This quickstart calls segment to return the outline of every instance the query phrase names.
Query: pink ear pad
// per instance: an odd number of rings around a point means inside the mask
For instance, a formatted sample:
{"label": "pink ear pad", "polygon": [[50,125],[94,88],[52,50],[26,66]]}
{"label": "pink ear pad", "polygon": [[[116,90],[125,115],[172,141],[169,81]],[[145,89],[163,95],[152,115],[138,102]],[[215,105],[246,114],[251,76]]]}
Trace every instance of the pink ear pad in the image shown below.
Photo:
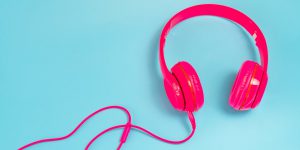
{"label": "pink ear pad", "polygon": [[180,85],[179,85],[177,80],[174,76],[170,77],[172,78],[164,79],[164,85],[167,96],[170,102],[175,109],[180,111],[184,111],[185,104],[184,97],[183,97]]}
{"label": "pink ear pad", "polygon": [[182,93],[185,103],[185,105],[184,110],[187,111],[193,112],[198,110],[203,106],[204,100],[204,96],[201,84],[198,76],[195,70],[189,63],[185,62],[182,61],[182,62],[177,63],[171,70],[174,76],[178,81],[182,90],[183,94]]}
{"label": "pink ear pad", "polygon": [[[255,107],[260,101],[266,85],[265,81],[266,81],[263,77],[263,73],[264,73],[263,69],[260,65],[255,62],[251,61],[247,61],[242,64],[242,65],[241,69],[240,69],[233,85],[229,99],[229,103],[234,109],[239,110],[248,110]],[[254,107],[251,105],[255,104]]]}

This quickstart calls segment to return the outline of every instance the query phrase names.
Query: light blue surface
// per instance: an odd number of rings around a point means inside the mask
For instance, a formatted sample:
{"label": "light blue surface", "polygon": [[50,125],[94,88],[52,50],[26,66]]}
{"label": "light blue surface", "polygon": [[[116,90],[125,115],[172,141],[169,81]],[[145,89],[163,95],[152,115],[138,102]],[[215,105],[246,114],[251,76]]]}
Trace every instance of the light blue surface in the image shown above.
{"label": "light blue surface", "polygon": [[[260,26],[266,37],[269,48],[269,83],[261,105],[252,112],[234,112],[227,104],[229,92],[236,74],[243,61],[247,59],[259,60],[250,39],[240,28],[228,21],[212,17],[195,18],[181,24],[170,34],[166,49],[166,56],[169,67],[180,60],[187,60],[196,68],[202,82],[205,94],[205,106],[195,114],[198,128],[194,137],[187,143],[180,145],[171,145],[160,142],[136,131],[132,131],[123,150],[158,149],[189,150],[266,150],[299,149],[300,145],[300,89],[299,84],[300,50],[300,2],[296,0],[230,1],[206,1],[154,0],[150,1],[132,0],[90,0],[86,1],[62,0],[45,1],[33,0],[20,1],[12,0],[6,1],[0,0],[0,149],[13,150],[27,143],[41,138],[62,136],[72,130],[85,116],[99,108],[109,105],[122,105],[129,109],[133,116],[133,122],[169,139],[183,139],[190,131],[186,116],[173,110],[165,95],[158,64],[157,51],[159,35],[163,26],[173,14],[189,6],[204,3],[215,3],[224,4],[239,9],[248,15]],[[113,110],[105,112],[92,119],[71,139],[59,142],[42,144],[29,149],[36,150],[81,150],[93,136],[109,126],[124,123],[126,118],[122,112]],[[109,133],[97,141],[90,149],[116,149],[122,130],[117,130]]]}

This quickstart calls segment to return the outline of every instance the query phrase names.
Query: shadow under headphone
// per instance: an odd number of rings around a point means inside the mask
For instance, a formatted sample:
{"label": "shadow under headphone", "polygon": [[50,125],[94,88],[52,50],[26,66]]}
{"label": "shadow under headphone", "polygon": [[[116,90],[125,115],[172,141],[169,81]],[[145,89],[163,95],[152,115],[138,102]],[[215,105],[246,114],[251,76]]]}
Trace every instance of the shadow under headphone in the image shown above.
{"label": "shadow under headphone", "polygon": [[19,150],[23,150],[37,144],[62,140],[69,138],[85,123],[92,117],[101,112],[111,109],[118,109],[124,111],[128,118],[127,123],[110,127],[110,128],[104,130],[98,134],[86,145],[85,150],[88,150],[93,143],[101,136],[110,131],[116,129],[123,128],[123,132],[117,150],[120,150],[123,144],[125,143],[130,131],[133,129],[143,132],[161,141],[172,144],[180,144],[186,142],[194,135],[196,128],[196,122],[193,113],[201,108],[204,103],[204,96],[200,80],[194,68],[187,62],[181,61],[171,68],[171,73],[168,69],[164,57],[164,46],[166,41],[166,37],[169,31],[177,24],[189,18],[207,15],[221,17],[232,21],[242,26],[254,39],[260,55],[261,65],[255,62],[249,60],[244,63],[239,71],[231,91],[229,102],[230,106],[237,110],[247,110],[255,108],[260,102],[267,84],[267,76],[268,54],[266,42],[263,34],[257,25],[247,16],[239,11],[236,10],[229,7],[215,4],[205,4],[203,5],[199,5],[187,8],[178,13],[169,20],[163,29],[160,39],[159,52],[159,59],[162,72],[164,79],[164,84],[167,95],[173,107],[177,110],[187,112],[189,120],[192,126],[192,132],[184,140],[169,140],[161,137],[139,126],[132,124],[131,116],[128,110],[121,106],[108,106],[100,109],[94,112],[81,121],[72,132],[64,136],[56,138],[51,138],[39,140],[28,144],[18,149]]}

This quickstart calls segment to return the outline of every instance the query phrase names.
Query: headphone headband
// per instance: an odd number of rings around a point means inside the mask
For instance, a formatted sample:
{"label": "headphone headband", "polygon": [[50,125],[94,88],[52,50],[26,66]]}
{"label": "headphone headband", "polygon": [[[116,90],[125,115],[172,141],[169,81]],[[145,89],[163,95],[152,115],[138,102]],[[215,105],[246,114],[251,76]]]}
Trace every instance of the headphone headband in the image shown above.
{"label": "headphone headband", "polygon": [[239,11],[226,6],[219,5],[215,4],[205,4],[203,5],[198,5],[187,8],[181,11],[172,17],[167,23],[164,27],[161,34],[160,39],[159,56],[161,69],[163,74],[164,78],[170,78],[168,77],[172,75],[171,74],[167,67],[164,56],[164,47],[166,40],[166,38],[170,30],[179,23],[187,19],[198,16],[203,16],[207,15],[221,17],[229,20],[234,22],[238,24],[248,31],[249,34],[254,38],[256,45],[258,48],[260,56],[261,64],[262,65],[264,70],[267,71],[268,63],[268,53],[266,41],[264,36],[262,32],[258,26],[246,15]]}

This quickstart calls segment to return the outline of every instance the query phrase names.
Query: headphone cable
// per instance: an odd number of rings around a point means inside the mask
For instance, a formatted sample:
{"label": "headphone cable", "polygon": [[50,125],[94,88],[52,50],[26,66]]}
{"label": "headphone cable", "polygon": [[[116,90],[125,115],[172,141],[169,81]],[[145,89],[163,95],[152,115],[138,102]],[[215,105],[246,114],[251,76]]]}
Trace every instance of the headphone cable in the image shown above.
{"label": "headphone cable", "polygon": [[171,144],[180,144],[185,142],[189,140],[194,134],[196,129],[196,125],[194,116],[192,112],[187,112],[189,120],[192,126],[192,131],[189,136],[188,135],[185,139],[176,141],[177,140],[169,140],[161,137],[155,134],[148,130],[136,125],[131,124],[131,116],[128,110],[125,108],[121,106],[106,106],[108,107],[101,108],[98,110],[89,115],[80,122],[73,131],[66,135],[61,137],[55,138],[50,138],[38,140],[34,142],[28,144],[18,149],[19,150],[23,150],[27,148],[41,143],[58,141],[67,139],[68,138],[72,136],[75,132],[79,130],[79,128],[91,118],[97,114],[103,111],[110,109],[117,109],[121,110],[126,113],[128,119],[126,124],[119,125],[113,126],[104,130],[97,135],[86,145],[85,150],[88,150],[90,147],[99,137],[112,130],[120,128],[124,128],[123,131],[122,135],[120,139],[120,143],[117,149],[118,150],[120,150],[123,145],[126,141],[130,131],[132,128],[138,130],[147,134],[160,141]]}

